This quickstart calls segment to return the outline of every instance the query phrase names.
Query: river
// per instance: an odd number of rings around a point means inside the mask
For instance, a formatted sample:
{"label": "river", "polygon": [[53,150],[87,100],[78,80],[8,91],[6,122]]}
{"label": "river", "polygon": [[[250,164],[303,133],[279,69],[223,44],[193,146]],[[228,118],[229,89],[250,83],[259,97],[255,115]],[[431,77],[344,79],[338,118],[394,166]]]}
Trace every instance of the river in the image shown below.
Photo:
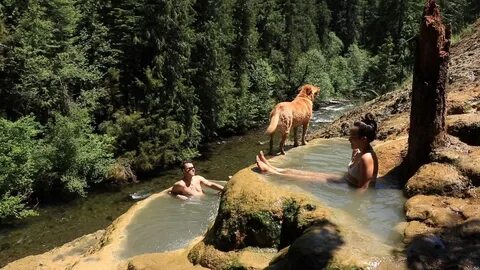
{"label": "river", "polygon": [[[87,198],[78,199],[69,203],[38,207],[39,216],[30,218],[11,227],[0,228],[0,268],[10,262],[26,256],[45,252],[81,236],[107,227],[114,220],[127,211],[135,202],[129,198],[129,194],[141,190],[151,192],[159,192],[171,186],[173,182],[181,178],[181,170],[167,170],[156,177],[149,179],[142,179],[140,183],[125,185],[115,191],[91,192]],[[237,171],[254,163],[256,153],[268,149],[268,137],[263,134],[264,128],[251,131],[245,135],[232,137],[209,144],[208,150],[204,152],[202,157],[194,160],[198,174],[210,179],[225,181]],[[310,131],[317,129],[321,125],[331,122],[336,117],[353,106],[335,102],[323,105],[315,112],[310,126]]]}

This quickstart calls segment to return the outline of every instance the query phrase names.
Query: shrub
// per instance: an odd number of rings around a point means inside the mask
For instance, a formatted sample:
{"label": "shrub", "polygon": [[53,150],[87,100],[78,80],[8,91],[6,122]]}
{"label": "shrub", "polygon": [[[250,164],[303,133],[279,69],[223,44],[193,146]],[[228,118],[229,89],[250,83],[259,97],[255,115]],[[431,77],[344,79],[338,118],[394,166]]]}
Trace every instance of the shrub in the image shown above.
{"label": "shrub", "polygon": [[0,207],[0,220],[5,220],[15,218],[23,218],[34,214],[36,212],[26,209],[25,203],[33,191],[33,184],[40,171],[48,167],[48,161],[39,155],[43,147],[41,141],[36,138],[40,132],[40,125],[35,121],[33,117],[25,117],[13,122],[0,118]]}
{"label": "shrub", "polygon": [[112,147],[113,137],[106,135],[95,134],[91,125],[91,120],[87,110],[76,104],[70,104],[70,114],[66,116],[57,113],[52,121],[48,125],[46,140],[48,150],[46,154],[52,165],[51,170],[47,171],[43,176],[41,185],[37,186],[38,190],[43,190],[44,192],[59,191],[63,193],[85,196],[86,190],[90,184],[97,184],[103,181],[106,177],[110,167],[114,164]]}

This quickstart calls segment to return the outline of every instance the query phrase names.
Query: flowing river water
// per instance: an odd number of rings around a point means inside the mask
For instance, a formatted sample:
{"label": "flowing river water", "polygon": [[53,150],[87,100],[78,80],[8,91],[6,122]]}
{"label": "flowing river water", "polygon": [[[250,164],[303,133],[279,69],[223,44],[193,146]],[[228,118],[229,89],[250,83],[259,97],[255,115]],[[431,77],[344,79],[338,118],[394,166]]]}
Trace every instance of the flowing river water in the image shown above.
{"label": "flowing river water", "polygon": [[[166,189],[174,182],[181,178],[181,170],[169,170],[154,178],[144,180],[138,184],[126,185],[114,191],[92,192],[86,198],[58,205],[50,205],[38,208],[39,216],[28,219],[21,223],[8,227],[0,228],[0,267],[14,260],[30,255],[42,253],[84,235],[106,227],[114,220],[129,209],[135,202],[129,198],[129,194],[141,190],[154,193]],[[197,173],[209,179],[224,181],[239,170],[255,162],[255,154],[268,148],[268,139],[260,129],[252,131],[245,135],[232,137],[226,140],[210,144],[208,150],[204,152],[202,157],[194,161],[198,169]],[[337,116],[352,106],[339,103],[334,103],[322,107],[315,113],[311,123],[311,129],[315,129],[320,125],[330,122]],[[191,234],[195,237],[205,230],[207,225],[214,217],[218,202],[216,195],[210,194],[206,202],[212,206],[205,215],[206,219],[199,220],[195,223],[197,230],[192,230]],[[188,236],[184,239],[171,242],[165,239],[164,247],[147,247],[133,253],[146,252],[153,248],[157,250],[170,250],[180,247],[192,238]],[[180,208],[175,207],[169,211],[165,204],[165,214],[174,211],[191,211],[198,202],[180,202]],[[126,250],[123,256],[127,257],[131,255]],[[176,227],[171,222],[169,226]],[[161,205],[161,199],[157,202]],[[170,234],[173,238],[176,234]]]}

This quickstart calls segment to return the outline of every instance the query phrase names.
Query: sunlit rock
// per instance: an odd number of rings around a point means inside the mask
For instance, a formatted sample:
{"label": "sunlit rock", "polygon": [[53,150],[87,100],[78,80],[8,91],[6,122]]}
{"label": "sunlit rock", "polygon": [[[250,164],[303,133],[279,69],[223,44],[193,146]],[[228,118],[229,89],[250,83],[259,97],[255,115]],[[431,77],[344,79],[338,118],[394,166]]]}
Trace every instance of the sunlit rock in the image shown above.
{"label": "sunlit rock", "polygon": [[470,184],[467,178],[459,173],[455,166],[449,164],[445,164],[433,162],[422,166],[408,181],[404,189],[405,193],[410,197],[419,194],[433,194],[448,195],[460,197],[464,196],[466,191]]}

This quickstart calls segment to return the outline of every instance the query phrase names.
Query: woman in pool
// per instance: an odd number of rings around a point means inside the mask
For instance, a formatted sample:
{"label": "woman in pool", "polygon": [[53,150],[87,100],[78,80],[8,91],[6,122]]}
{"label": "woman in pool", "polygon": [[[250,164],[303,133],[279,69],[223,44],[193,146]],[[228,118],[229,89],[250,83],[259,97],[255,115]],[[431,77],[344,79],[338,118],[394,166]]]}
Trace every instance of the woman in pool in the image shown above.
{"label": "woman in pool", "polygon": [[286,168],[277,168],[270,164],[261,151],[256,157],[257,165],[262,173],[269,173],[303,179],[309,179],[322,182],[345,182],[357,188],[364,189],[368,188],[370,184],[375,182],[378,172],[378,161],[375,152],[370,144],[376,137],[377,124],[372,114],[368,112],[361,121],[355,122],[353,126],[350,130],[349,140],[351,145],[352,151],[351,161],[348,165],[348,170],[345,176],[327,173],[306,171]]}

